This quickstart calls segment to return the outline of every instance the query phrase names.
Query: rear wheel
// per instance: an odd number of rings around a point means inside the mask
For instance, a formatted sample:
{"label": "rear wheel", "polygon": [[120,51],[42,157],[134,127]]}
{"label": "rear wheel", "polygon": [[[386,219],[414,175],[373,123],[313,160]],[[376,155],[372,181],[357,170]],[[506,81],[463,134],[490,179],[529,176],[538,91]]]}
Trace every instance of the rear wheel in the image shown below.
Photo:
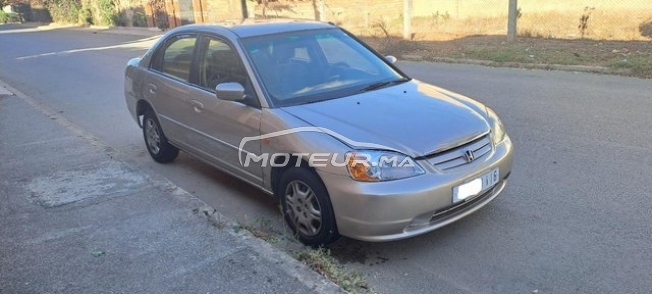
{"label": "rear wheel", "polygon": [[143,134],[148,152],[155,161],[161,163],[167,163],[173,161],[178,156],[179,150],[168,142],[163,132],[156,116],[152,110],[148,110],[143,117]]}
{"label": "rear wheel", "polygon": [[281,211],[286,222],[290,228],[302,243],[311,246],[326,245],[336,241],[339,237],[337,230],[334,214],[328,193],[324,185],[321,180],[313,171],[306,168],[291,168],[284,172],[281,178],[279,187]]}

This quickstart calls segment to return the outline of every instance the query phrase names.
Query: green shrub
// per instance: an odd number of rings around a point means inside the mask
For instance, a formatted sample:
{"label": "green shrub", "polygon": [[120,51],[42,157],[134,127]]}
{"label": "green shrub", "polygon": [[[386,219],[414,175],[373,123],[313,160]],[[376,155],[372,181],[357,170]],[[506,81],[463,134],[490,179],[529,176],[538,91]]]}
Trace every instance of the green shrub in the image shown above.
{"label": "green shrub", "polygon": [[147,19],[145,14],[141,12],[135,11],[137,12],[134,12],[132,20],[132,25],[136,27],[147,27]]}
{"label": "green shrub", "polygon": [[116,3],[112,0],[97,0],[96,4],[98,9],[97,22],[98,25],[115,25],[120,22],[119,15],[116,8]]}
{"label": "green shrub", "polygon": [[167,30],[169,28],[169,24],[168,17],[164,0],[148,0],[148,4],[152,7],[154,14],[154,21],[157,27],[163,31]]}
{"label": "green shrub", "polygon": [[79,22],[86,25],[90,25],[94,24],[91,10],[88,8],[84,7],[80,9],[79,16]]}
{"label": "green shrub", "polygon": [[652,19],[649,20],[640,24],[639,29],[640,32],[642,36],[652,39]]}
{"label": "green shrub", "polygon": [[[147,27],[147,18],[145,14],[142,10],[121,10],[114,18],[114,25],[121,26],[146,27]],[[131,12],[132,15],[130,19],[128,16],[128,12]]]}
{"label": "green shrub", "polygon": [[81,8],[81,4],[79,0],[45,0],[44,3],[50,14],[53,21],[63,23],[78,23],[80,15]]}
{"label": "green shrub", "polygon": [[21,19],[19,14],[15,13],[7,13],[1,10],[0,11],[0,23],[15,22],[21,22]]}
{"label": "green shrub", "polygon": [[159,11],[155,13],[155,23],[158,28],[163,31],[167,30],[169,27],[169,22],[167,13],[162,11]]}
{"label": "green shrub", "polygon": [[4,23],[8,22],[9,16],[4,11],[0,10],[0,23]]}

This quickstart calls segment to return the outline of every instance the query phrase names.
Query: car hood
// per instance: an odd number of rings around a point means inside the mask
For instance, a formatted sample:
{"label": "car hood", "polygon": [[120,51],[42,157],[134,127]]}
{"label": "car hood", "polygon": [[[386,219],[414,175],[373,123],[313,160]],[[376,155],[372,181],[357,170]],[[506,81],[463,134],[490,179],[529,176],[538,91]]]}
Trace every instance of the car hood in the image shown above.
{"label": "car hood", "polygon": [[479,113],[478,108],[471,107],[446,94],[446,91],[427,84],[412,80],[412,81],[395,86],[346,97],[306,104],[280,108],[313,126],[328,129],[330,133],[346,144],[355,149],[368,149],[374,145],[382,145],[413,157],[419,157],[456,147],[489,132],[490,127],[485,118],[485,113]]}

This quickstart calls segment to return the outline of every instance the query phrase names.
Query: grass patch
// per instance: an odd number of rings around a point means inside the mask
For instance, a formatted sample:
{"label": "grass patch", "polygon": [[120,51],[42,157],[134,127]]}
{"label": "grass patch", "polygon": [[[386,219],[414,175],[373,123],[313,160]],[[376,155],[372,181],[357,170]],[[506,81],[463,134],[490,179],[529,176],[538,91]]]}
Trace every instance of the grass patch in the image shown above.
{"label": "grass patch", "polygon": [[330,254],[330,250],[325,248],[319,248],[315,249],[309,248],[302,249],[304,250],[294,252],[294,257],[298,260],[304,263],[316,271],[342,287],[346,291],[350,293],[374,293],[374,291],[370,289],[365,280],[365,278],[360,272],[351,272],[344,270],[338,261]]}
{"label": "grass patch", "polygon": [[517,48],[508,48],[510,47],[501,48],[501,50],[496,50],[496,48],[491,46],[481,46],[479,47],[470,47],[460,51],[458,56],[462,58],[474,59],[481,60],[487,60],[497,62],[532,62],[529,57],[529,52],[522,51]]}
{"label": "grass patch", "polygon": [[496,66],[514,66],[518,67],[532,65],[555,65],[599,67],[592,71],[645,78],[652,78],[652,41],[613,41],[575,40],[544,38],[521,37],[512,43],[507,43],[505,36],[491,36],[481,35],[446,41],[432,41],[424,40],[410,41],[392,37],[382,38],[377,36],[361,37],[364,41],[383,54],[391,54],[400,58],[405,55],[418,56],[425,60],[432,60],[437,61],[455,59],[479,60],[494,62]]}
{"label": "grass patch", "polygon": [[256,237],[262,239],[271,244],[275,244],[280,242],[281,238],[278,234],[274,232],[273,227],[273,223],[270,219],[263,217],[257,217],[252,224],[247,224],[242,226],[241,228],[246,230]]}
{"label": "grass patch", "polygon": [[652,78],[652,56],[629,56],[631,57],[620,58],[617,60],[612,61],[608,66],[615,69],[627,69],[631,71],[633,75],[648,78]]}

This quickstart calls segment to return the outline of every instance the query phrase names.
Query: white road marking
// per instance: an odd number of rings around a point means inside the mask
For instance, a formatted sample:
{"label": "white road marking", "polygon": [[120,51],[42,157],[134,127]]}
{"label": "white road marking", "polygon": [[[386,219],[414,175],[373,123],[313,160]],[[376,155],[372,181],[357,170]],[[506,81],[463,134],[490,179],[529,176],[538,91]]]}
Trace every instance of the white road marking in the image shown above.
{"label": "white road marking", "polygon": [[1,86],[0,87],[0,96],[10,96],[15,94],[11,92],[5,88]]}
{"label": "white road marking", "polygon": [[41,57],[63,55],[75,53],[85,52],[100,51],[110,49],[126,48],[129,49],[137,49],[141,50],[150,48],[158,39],[158,37],[151,37],[132,42],[123,44],[107,46],[88,48],[74,49],[55,52],[51,52],[19,57],[16,58],[16,60],[22,60],[36,58]]}

